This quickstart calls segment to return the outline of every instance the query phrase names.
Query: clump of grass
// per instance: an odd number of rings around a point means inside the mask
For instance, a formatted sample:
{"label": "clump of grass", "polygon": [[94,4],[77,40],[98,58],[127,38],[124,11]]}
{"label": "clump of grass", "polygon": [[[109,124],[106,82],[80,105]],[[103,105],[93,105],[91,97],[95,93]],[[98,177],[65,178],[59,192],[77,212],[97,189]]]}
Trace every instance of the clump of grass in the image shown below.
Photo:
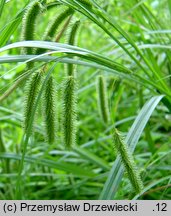
{"label": "clump of grass", "polygon": [[63,110],[62,114],[63,124],[63,129],[64,143],[66,147],[66,148],[70,148],[75,144],[76,136],[76,124],[77,126],[76,117],[76,112],[77,114],[76,107],[76,91],[75,78],[72,76],[68,76],[64,84],[63,91]]}
{"label": "clump of grass", "polygon": [[43,101],[43,114],[45,126],[46,134],[46,139],[49,144],[50,144],[54,143],[55,139],[56,127],[56,103],[55,98],[56,94],[55,89],[55,85],[54,80],[52,76],[51,75],[47,82],[45,87]]}
{"label": "clump of grass", "polygon": [[[25,100],[24,117],[24,130],[26,134],[29,131],[31,133],[33,126],[28,125],[30,124],[30,119],[31,115],[30,114],[34,109],[35,104],[36,100],[38,94],[41,81],[41,75],[39,71],[35,71],[28,80],[26,84]],[[29,129],[30,126],[30,130],[27,129]]]}
{"label": "clump of grass", "polygon": [[104,122],[104,123],[108,123],[109,121],[109,111],[108,98],[106,93],[107,91],[106,82],[105,78],[101,75],[100,74],[97,78],[97,85],[96,89],[97,89],[98,102],[98,106],[100,114]]}
{"label": "clump of grass", "polygon": [[133,157],[129,151],[128,147],[126,145],[122,139],[122,138],[117,129],[115,127],[114,132],[114,145],[116,150],[120,156],[120,157],[127,172],[128,177],[133,187],[137,194],[141,192],[143,188],[143,184],[139,173],[134,161]]}

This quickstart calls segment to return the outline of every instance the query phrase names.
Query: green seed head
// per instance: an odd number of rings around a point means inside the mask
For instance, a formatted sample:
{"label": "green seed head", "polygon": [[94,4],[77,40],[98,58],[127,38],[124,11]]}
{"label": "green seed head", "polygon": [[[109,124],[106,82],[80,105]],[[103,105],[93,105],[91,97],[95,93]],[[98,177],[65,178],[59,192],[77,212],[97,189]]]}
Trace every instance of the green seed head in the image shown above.
{"label": "green seed head", "polygon": [[27,134],[29,126],[31,128],[30,131],[32,131],[33,125],[30,126],[30,119],[31,115],[30,115],[34,109],[35,104],[36,100],[38,94],[41,81],[41,76],[39,72],[34,72],[28,80],[26,84],[25,104],[24,113],[24,130]]}
{"label": "green seed head", "polygon": [[54,143],[55,139],[56,127],[56,103],[55,96],[56,96],[54,80],[52,76],[48,79],[48,80],[45,87],[43,98],[43,114],[45,127],[46,135],[46,139],[49,144],[50,144]]}
{"label": "green seed head", "polygon": [[115,129],[114,132],[114,145],[116,150],[120,156],[121,159],[126,170],[127,171],[128,177],[133,187],[137,194],[141,192],[143,188],[143,184],[141,180],[140,175],[136,166],[132,155],[129,151],[129,150],[127,146],[122,139],[122,138],[117,129]]}
{"label": "green seed head", "polygon": [[56,33],[60,24],[69,16],[72,14],[73,14],[73,10],[69,8],[70,9],[67,9],[64,11],[59,15],[57,15],[49,25],[47,28],[47,29],[43,37],[43,40],[53,40],[56,35]]}
{"label": "green seed head", "polygon": [[68,42],[67,40],[68,44],[72,45],[76,45],[77,43],[77,35],[80,24],[80,21],[79,20],[75,22],[72,27],[70,32],[69,33]]}
{"label": "green seed head", "polygon": [[63,91],[63,110],[62,114],[63,122],[63,129],[64,143],[67,149],[71,147],[75,144],[76,136],[76,123],[77,125],[76,118],[76,82],[74,77],[72,76],[68,76],[64,84]]}
{"label": "green seed head", "polygon": [[[34,40],[35,30],[36,25],[36,20],[38,16],[42,9],[42,6],[39,1],[33,1],[28,7],[28,8],[25,13],[23,19],[22,32],[21,39],[24,40]],[[30,55],[34,53],[34,48],[23,48],[23,50],[22,50],[24,54]]]}
{"label": "green seed head", "polygon": [[[74,13],[74,12],[71,8],[67,9],[60,14],[61,15],[57,14],[54,18],[52,22],[50,22],[43,36],[42,40],[47,41],[54,41],[56,37],[56,33],[58,29],[61,24],[66,18]],[[36,51],[36,54],[40,54],[42,53],[42,49],[40,48],[39,47]]]}

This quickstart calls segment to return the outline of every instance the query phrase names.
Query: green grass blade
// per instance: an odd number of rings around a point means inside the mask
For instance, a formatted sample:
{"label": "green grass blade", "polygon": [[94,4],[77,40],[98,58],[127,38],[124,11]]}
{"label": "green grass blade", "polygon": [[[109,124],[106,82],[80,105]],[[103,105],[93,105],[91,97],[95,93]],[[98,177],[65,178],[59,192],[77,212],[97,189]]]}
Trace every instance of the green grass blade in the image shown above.
{"label": "green grass blade", "polygon": [[[43,159],[32,156],[25,156],[24,161],[28,163],[35,164],[42,166],[46,166],[50,168],[52,168],[63,171],[70,173],[71,173],[75,176],[80,177],[95,177],[95,174],[91,171],[83,168],[77,165],[74,165],[70,163],[62,162],[64,161],[57,162],[52,160],[46,159],[43,158]],[[9,153],[1,153],[0,156],[1,159],[7,159],[20,161],[22,160],[22,156],[17,154]]]}
{"label": "green grass blade", "polygon": [[23,14],[23,10],[17,14],[7,25],[6,24],[2,30],[0,30],[0,47],[4,46],[9,39],[18,27],[20,25],[22,18]]}
{"label": "green grass blade", "polygon": [[0,127],[0,152],[5,152],[5,147],[2,135],[2,131]]}
{"label": "green grass blade", "polygon": [[[133,153],[135,148],[142,133],[149,119],[157,105],[163,97],[163,95],[159,95],[161,96],[155,96],[148,101],[143,107],[136,118],[126,137],[125,142],[129,146],[131,154],[132,153]],[[106,182],[100,195],[99,199],[104,200],[108,200],[113,199],[117,190],[122,179],[123,173],[124,173],[124,169],[122,165],[121,161],[118,156],[114,163],[112,169],[111,169]]]}
{"label": "green grass blade", "polygon": [[1,0],[0,7],[0,17],[1,17],[5,3],[5,0]]}
{"label": "green grass blade", "polygon": [[165,182],[166,180],[170,180],[171,178],[170,174],[169,176],[167,176],[155,181],[144,188],[140,194],[136,195],[133,199],[134,200],[136,200],[140,197],[146,192],[152,188],[153,187],[161,183],[161,182]]}
{"label": "green grass blade", "polygon": [[107,163],[102,159],[97,156],[91,152],[87,150],[84,148],[82,148],[78,146],[77,146],[73,148],[74,151],[82,157],[86,159],[92,163],[105,170],[109,170],[109,167]]}
{"label": "green grass blade", "polygon": [[83,49],[78,47],[65,44],[58,43],[52,42],[34,41],[21,41],[23,42],[18,42],[8,45],[4,47],[0,48],[0,52],[10,49],[14,48],[25,47],[32,47],[41,48],[58,51],[58,52],[63,53],[70,53],[74,54],[78,56],[84,56],[84,58],[89,60],[89,59],[93,61],[94,59],[96,62],[97,63],[101,63],[101,65],[103,61],[105,67],[106,66],[107,66],[120,72],[122,72],[126,74],[131,74],[132,72],[128,69],[122,65],[112,61],[109,59],[97,53],[95,53],[89,50]]}
{"label": "green grass blade", "polygon": [[168,4],[170,16],[171,19],[171,0],[167,0],[168,2]]}
{"label": "green grass blade", "polygon": [[57,43],[53,42],[35,41],[24,41],[20,42],[17,42],[0,48],[0,52],[6,51],[6,50],[14,48],[28,47],[45,48],[43,49],[53,50],[57,52],[58,53],[71,53],[74,55],[96,63],[100,65],[101,66],[106,67],[115,71],[115,73],[118,73],[118,75],[121,75],[128,79],[131,79],[144,85],[149,88],[150,87],[154,87],[164,94],[170,95],[170,92],[166,92],[158,83],[153,82],[148,79],[144,78],[144,76],[140,76],[136,73],[134,73],[130,70],[122,65],[104,56],[86,49],[80,48],[78,47],[65,44]]}

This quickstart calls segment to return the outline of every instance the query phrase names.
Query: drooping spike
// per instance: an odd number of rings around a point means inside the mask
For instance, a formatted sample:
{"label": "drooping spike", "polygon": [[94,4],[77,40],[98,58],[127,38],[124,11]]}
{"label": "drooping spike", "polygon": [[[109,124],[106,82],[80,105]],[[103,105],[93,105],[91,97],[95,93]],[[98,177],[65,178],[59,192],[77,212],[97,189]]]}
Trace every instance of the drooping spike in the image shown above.
{"label": "drooping spike", "polygon": [[[42,38],[43,41],[54,41],[56,36],[56,31],[57,33],[58,28],[61,24],[66,18],[74,13],[75,12],[71,9],[69,8],[65,10],[59,15],[57,14],[55,18],[54,18],[52,22],[50,22]],[[42,53],[42,49],[40,48],[39,47],[36,51],[36,54],[40,54]]]}
{"label": "drooping spike", "polygon": [[63,124],[63,129],[64,143],[66,147],[66,148],[70,148],[75,144],[76,136],[76,123],[77,125],[76,118],[76,112],[77,114],[76,105],[76,89],[75,78],[72,76],[68,76],[66,79],[63,89],[63,110],[62,114]]}
{"label": "drooping spike", "polygon": [[[23,17],[22,25],[22,29],[21,40],[27,41],[28,40],[34,40],[35,31],[36,25],[36,20],[38,16],[41,11],[42,7],[41,3],[38,1],[33,1],[28,7]],[[34,53],[34,48],[28,47],[27,48],[23,48],[23,50],[22,50],[24,54],[30,55]]]}
{"label": "drooping spike", "polygon": [[130,153],[128,148],[122,139],[122,138],[117,129],[114,129],[114,146],[116,150],[120,156],[120,157],[127,172],[128,176],[129,179],[134,189],[137,193],[139,193],[141,192],[143,188],[143,184],[139,173],[134,161],[132,154]]}
{"label": "drooping spike", "polygon": [[42,103],[43,103],[43,114],[45,127],[46,133],[46,139],[49,144],[53,144],[55,140],[56,128],[56,103],[55,96],[56,96],[54,80],[52,76],[51,75],[47,82],[44,91],[44,95]]}
{"label": "drooping spike", "polygon": [[30,134],[32,131],[33,125],[30,126],[30,122],[31,114],[34,109],[35,104],[36,100],[38,94],[41,81],[41,76],[40,72],[36,71],[37,72],[34,72],[28,80],[26,84],[25,104],[24,113],[24,129],[25,133],[28,133],[28,129],[30,128]]}

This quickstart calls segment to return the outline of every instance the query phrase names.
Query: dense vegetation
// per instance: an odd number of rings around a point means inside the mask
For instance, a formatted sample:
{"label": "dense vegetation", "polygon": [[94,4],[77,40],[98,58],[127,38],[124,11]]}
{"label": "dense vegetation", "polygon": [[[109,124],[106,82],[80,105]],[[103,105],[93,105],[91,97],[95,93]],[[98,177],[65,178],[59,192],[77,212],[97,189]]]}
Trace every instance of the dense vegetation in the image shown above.
{"label": "dense vegetation", "polygon": [[171,57],[170,53],[171,45],[171,7],[170,0],[130,0],[112,0],[108,1],[100,0],[39,0],[29,1],[13,0],[5,1],[0,2],[0,138],[0,199],[171,199],[171,135]]}

